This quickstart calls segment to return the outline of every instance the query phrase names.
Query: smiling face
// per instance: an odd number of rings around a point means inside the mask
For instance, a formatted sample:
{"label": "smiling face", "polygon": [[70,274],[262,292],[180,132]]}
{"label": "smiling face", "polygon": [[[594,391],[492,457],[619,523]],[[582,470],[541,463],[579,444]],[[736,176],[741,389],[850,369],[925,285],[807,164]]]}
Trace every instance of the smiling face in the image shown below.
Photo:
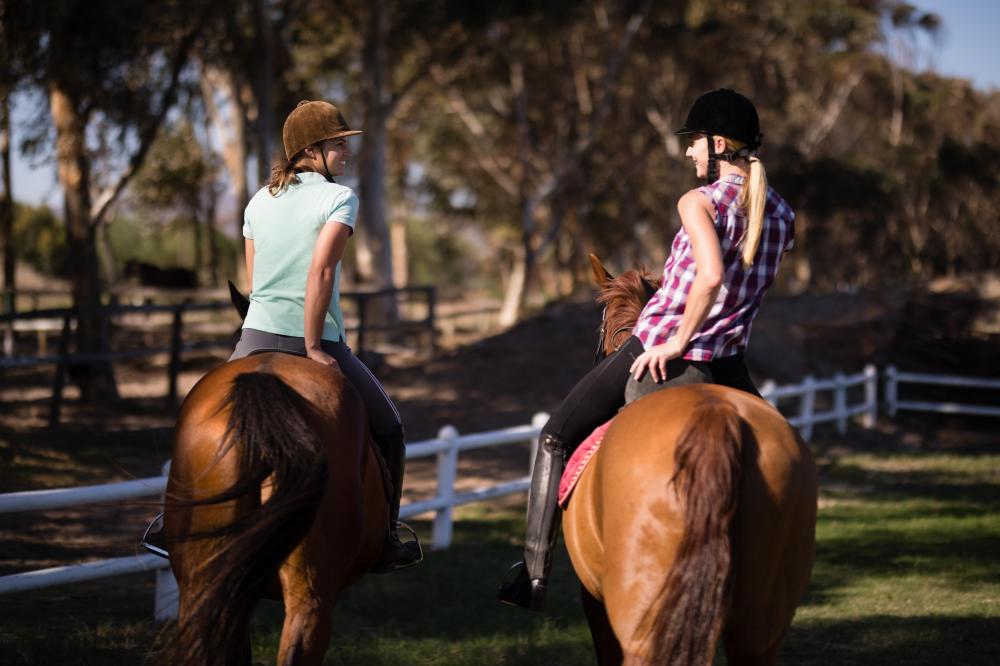
{"label": "smiling face", "polygon": [[[331,176],[336,177],[344,174],[348,163],[354,155],[345,136],[326,140],[317,145],[308,147],[305,154],[312,159],[313,170],[324,175],[327,167]],[[324,157],[326,166],[324,168]]]}
{"label": "smiling face", "polygon": [[[708,139],[706,134],[690,134],[688,141],[688,147],[685,154],[695,165],[697,178],[702,179],[708,177]],[[727,151],[725,139],[717,136],[712,136],[716,155]]]}
{"label": "smiling face", "polygon": [[707,177],[708,169],[708,144],[706,135],[702,134],[690,134],[688,142],[688,147],[685,154],[695,165],[697,178],[702,179]]}

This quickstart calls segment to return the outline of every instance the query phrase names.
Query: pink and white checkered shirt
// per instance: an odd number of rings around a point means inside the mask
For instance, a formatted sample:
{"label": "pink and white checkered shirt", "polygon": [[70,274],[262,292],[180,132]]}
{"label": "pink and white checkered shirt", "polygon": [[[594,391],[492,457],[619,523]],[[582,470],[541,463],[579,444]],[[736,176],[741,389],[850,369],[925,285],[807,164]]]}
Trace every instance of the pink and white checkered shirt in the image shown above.
{"label": "pink and white checkered shirt", "polygon": [[[698,189],[711,199],[716,211],[714,222],[721,245],[724,273],[722,286],[702,326],[694,335],[683,357],[688,360],[705,361],[734,355],[745,350],[749,340],[752,323],[764,294],[773,281],[782,257],[794,244],[794,212],[772,188],[768,189],[760,244],[754,263],[747,271],[742,268],[742,238],[748,221],[737,203],[744,178],[731,174],[720,180]],[[634,333],[647,349],[666,342],[680,324],[696,270],[689,236],[682,226],[674,239],[670,255],[665,262],[661,287],[648,302],[640,314]]]}

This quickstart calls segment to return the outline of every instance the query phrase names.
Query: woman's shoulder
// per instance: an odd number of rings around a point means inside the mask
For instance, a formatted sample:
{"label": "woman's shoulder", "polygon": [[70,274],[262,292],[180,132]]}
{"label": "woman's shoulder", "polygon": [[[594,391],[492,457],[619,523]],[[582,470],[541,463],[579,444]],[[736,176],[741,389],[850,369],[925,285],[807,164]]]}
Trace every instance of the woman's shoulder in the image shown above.
{"label": "woman's shoulder", "polygon": [[703,209],[711,213],[714,200],[712,186],[701,186],[689,190],[680,197],[677,204],[678,211],[682,213],[686,210]]}
{"label": "woman's shoulder", "polygon": [[340,202],[348,200],[353,198],[356,199],[357,195],[351,187],[334,182],[324,182],[322,185],[323,196],[331,201]]}

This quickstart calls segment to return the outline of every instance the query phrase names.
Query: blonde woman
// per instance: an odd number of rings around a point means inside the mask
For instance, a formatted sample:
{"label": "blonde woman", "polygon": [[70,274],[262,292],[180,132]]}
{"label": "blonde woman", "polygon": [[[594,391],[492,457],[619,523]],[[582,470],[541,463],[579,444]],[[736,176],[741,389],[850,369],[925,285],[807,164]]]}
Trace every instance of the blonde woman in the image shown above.
{"label": "blonde woman", "polygon": [[543,428],[529,491],[525,560],[514,566],[500,590],[500,601],[536,610],[543,605],[559,514],[557,495],[565,460],[592,430],[607,421],[627,402],[653,390],[690,383],[718,383],[757,394],[742,357],[749,341],[751,325],[766,290],[772,284],[783,254],[792,247],[794,212],[767,183],[764,167],[756,154],[762,140],[756,108],[744,95],[723,88],[700,95],[689,111],[685,125],[676,132],[690,139],[686,155],[694,164],[696,175],[709,183],[683,194],[678,203],[681,224],[664,266],[661,287],[646,304],[628,341],[580,380]]}

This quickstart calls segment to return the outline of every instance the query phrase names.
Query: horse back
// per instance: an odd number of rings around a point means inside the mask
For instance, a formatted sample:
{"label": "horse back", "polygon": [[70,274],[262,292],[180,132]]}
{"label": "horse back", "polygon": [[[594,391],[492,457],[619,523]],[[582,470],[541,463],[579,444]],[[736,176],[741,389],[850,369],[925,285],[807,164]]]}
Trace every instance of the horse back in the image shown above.
{"label": "horse back", "polygon": [[[265,353],[226,363],[203,377],[190,392],[181,409],[177,423],[167,497],[184,500],[209,497],[230,487],[238,480],[236,451],[222,446],[232,410],[228,398],[234,379],[246,373],[264,373],[277,377],[306,401],[302,416],[324,444],[327,456],[326,487],[310,529],[285,562],[288,569],[310,570],[314,575],[310,579],[282,576],[282,586],[295,585],[338,591],[367,571],[380,552],[387,512],[380,468],[371,448],[365,409],[361,397],[340,371],[323,366],[309,359],[287,354]],[[260,491],[223,504],[170,512],[173,519],[166,534],[188,534],[215,529],[251,512],[271,495],[268,479],[260,486]],[[222,539],[190,542],[172,553],[172,564],[176,570],[186,558],[196,562],[221,544]]]}
{"label": "horse back", "polygon": [[596,598],[604,602],[616,635],[625,647],[659,601],[663,582],[673,566],[684,532],[684,505],[673,483],[677,445],[697,407],[707,401],[724,401],[734,407],[743,426],[738,503],[733,525],[734,583],[729,629],[741,642],[771,645],[781,637],[804,590],[812,565],[816,503],[816,474],[810,451],[778,412],[763,400],[736,390],[714,385],[692,385],[663,390],[642,398],[621,411],[606,434],[602,447],[581,477],[564,517],[567,546],[582,585]]}

